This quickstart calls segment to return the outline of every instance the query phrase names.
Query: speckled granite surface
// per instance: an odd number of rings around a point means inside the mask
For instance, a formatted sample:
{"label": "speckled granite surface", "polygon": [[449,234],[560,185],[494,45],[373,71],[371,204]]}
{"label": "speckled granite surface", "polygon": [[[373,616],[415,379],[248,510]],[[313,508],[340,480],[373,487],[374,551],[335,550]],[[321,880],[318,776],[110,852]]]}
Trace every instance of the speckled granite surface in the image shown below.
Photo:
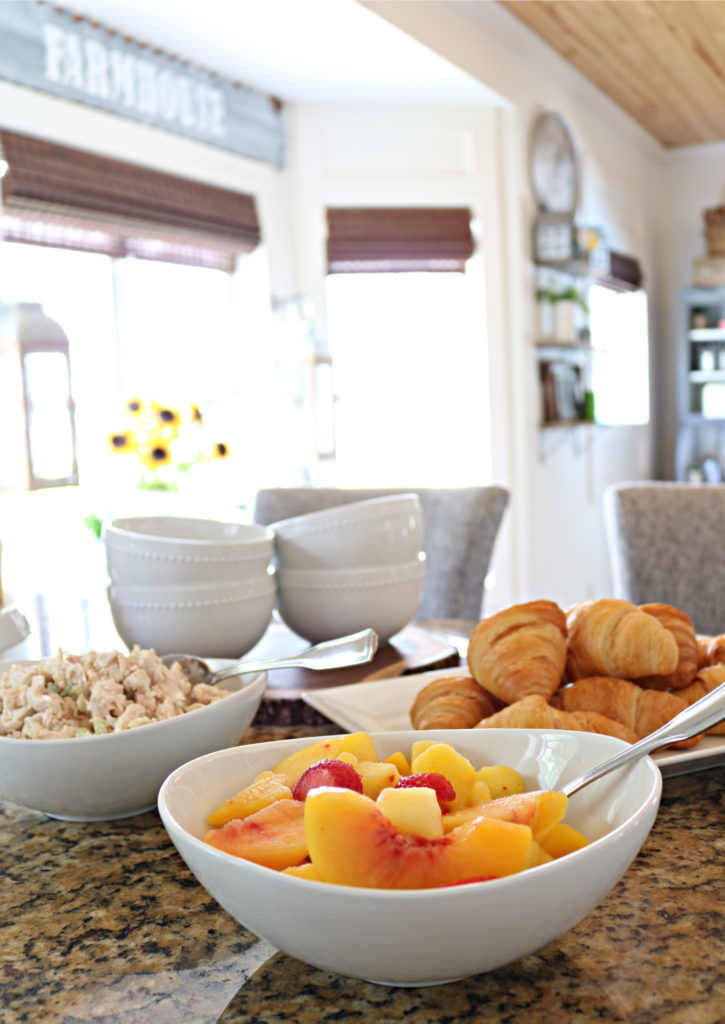
{"label": "speckled granite surface", "polygon": [[[179,858],[155,812],[116,822],[84,824],[62,822],[13,805],[0,805],[1,950],[0,1015],[3,1024],[22,1022],[122,1024],[268,1024],[375,1020],[377,1024],[475,1021],[538,1024],[572,1020],[656,1024],[722,1024],[725,1020],[725,767],[666,780],[660,813],[646,845],[615,890],[575,928],[534,955],[491,973],[440,987],[411,989],[381,987],[323,972],[283,955],[241,928],[207,895]],[[268,730],[253,738],[276,738],[279,730]],[[315,733],[309,728],[290,730],[285,734]]]}

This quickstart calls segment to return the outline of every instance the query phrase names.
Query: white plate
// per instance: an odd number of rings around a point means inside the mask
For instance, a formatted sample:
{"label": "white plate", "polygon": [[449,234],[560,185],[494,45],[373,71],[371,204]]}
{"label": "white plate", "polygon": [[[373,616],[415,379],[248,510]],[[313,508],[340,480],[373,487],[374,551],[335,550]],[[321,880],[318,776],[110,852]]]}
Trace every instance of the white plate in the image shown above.
{"label": "white plate", "polygon": [[[348,731],[388,732],[411,729],[409,710],[418,692],[433,679],[457,674],[467,675],[465,667],[453,668],[303,692],[302,697],[306,703]],[[693,748],[656,752],[653,757],[664,777],[692,772],[725,764],[725,736],[708,736]]]}

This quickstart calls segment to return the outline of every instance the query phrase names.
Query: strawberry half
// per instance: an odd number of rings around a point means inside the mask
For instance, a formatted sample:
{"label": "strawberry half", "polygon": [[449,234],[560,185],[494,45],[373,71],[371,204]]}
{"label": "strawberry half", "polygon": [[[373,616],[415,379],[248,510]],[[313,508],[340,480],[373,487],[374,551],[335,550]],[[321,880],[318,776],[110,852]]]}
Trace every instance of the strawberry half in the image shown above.
{"label": "strawberry half", "polygon": [[423,787],[435,790],[440,807],[443,812],[447,809],[446,805],[455,799],[456,795],[454,787],[446,777],[439,773],[430,772],[409,775],[401,777],[395,788]]}
{"label": "strawberry half", "polygon": [[310,790],[319,787],[327,787],[348,788],[362,794],[363,790],[362,778],[349,763],[328,758],[319,761],[308,768],[299,778],[292,791],[293,799],[303,801]]}

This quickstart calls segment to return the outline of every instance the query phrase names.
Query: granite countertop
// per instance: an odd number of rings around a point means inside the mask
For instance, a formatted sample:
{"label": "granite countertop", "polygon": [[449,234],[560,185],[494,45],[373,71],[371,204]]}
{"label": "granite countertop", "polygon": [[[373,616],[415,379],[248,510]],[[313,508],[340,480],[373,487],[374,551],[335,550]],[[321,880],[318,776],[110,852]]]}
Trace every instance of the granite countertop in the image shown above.
{"label": "granite countertop", "polygon": [[[533,955],[485,975],[442,986],[409,989],[379,986],[327,973],[290,958],[236,924],[199,885],[176,852],[155,812],[104,823],[66,823],[11,804],[0,804],[2,823],[2,985],[0,1003],[2,1024],[21,1022],[129,1024],[274,1024],[376,1019],[377,1024],[465,1021],[547,1024],[556,1019],[649,1024],[721,1024],[725,1019],[725,767],[666,779],[659,815],[643,849],[616,888],[580,924]],[[324,727],[250,729],[245,742],[326,731]]]}

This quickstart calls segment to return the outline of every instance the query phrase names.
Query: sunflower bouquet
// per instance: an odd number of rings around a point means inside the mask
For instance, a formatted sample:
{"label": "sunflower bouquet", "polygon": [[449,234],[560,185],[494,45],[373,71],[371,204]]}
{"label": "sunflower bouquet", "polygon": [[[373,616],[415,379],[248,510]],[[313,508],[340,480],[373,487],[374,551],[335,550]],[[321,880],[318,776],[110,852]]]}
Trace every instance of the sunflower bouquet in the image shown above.
{"label": "sunflower bouquet", "polygon": [[119,429],[109,435],[108,442],[112,452],[136,459],[142,472],[137,486],[144,489],[172,491],[178,490],[179,473],[188,473],[197,463],[229,457],[229,448],[226,442],[212,439],[207,436],[200,407],[192,404],[185,413],[174,407],[134,397],[126,400],[123,409],[123,420]]}

